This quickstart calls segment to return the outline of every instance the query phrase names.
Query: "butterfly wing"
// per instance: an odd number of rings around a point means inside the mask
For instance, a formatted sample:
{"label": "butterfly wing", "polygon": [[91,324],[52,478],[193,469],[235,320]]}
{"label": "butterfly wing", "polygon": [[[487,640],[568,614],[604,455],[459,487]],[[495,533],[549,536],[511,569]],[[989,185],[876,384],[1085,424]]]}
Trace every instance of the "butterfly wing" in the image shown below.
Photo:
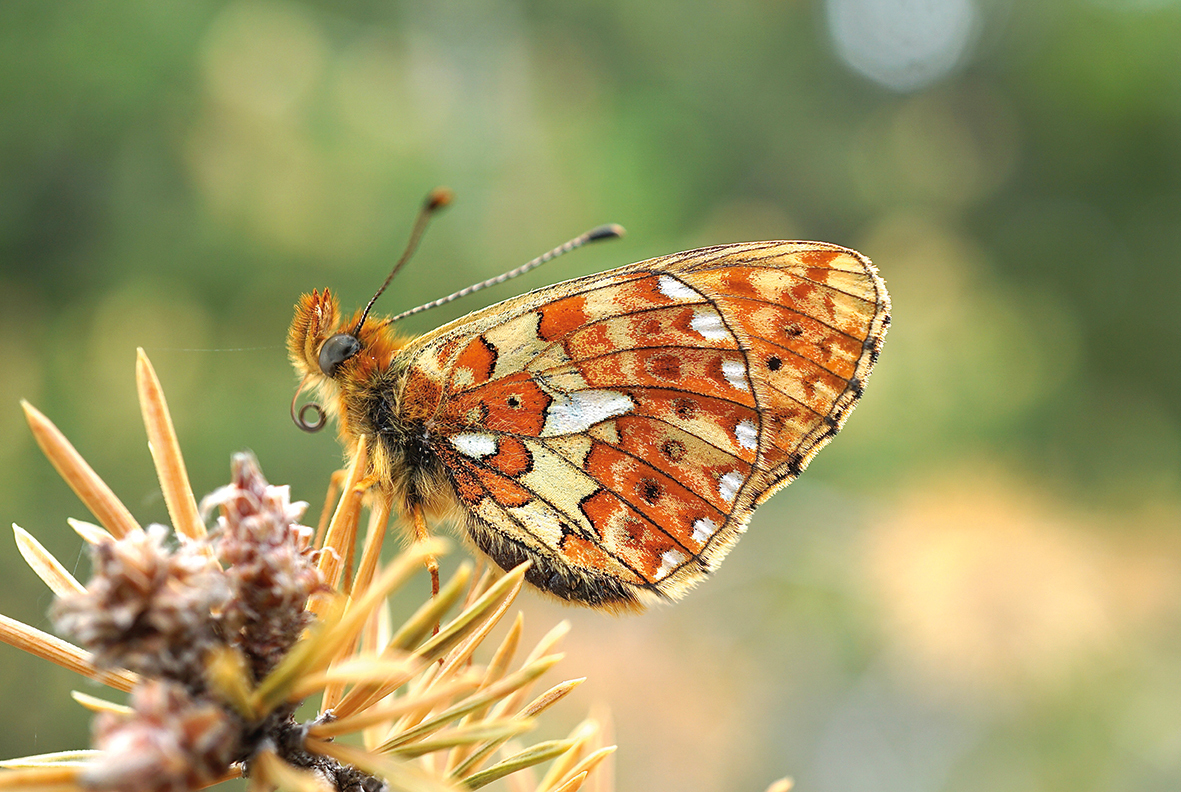
{"label": "butterfly wing", "polygon": [[641,592],[674,598],[718,565],[745,528],[754,507],[797,476],[816,452],[838,431],[857,400],[879,353],[889,321],[889,298],[871,262],[853,250],[813,242],[760,242],[713,247],[667,256],[541,289],[480,311],[414,341],[401,355],[410,361],[401,403],[431,428],[432,448],[442,461],[475,543],[505,569],[531,558],[530,582],[565,599],[618,608],[638,607]]}

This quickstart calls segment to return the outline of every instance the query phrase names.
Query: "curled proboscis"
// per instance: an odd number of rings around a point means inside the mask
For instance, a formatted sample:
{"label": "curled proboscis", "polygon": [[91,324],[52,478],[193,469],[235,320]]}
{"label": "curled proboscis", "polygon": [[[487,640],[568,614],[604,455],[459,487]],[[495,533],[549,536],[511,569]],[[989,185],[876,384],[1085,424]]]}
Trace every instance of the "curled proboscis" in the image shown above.
{"label": "curled proboscis", "polygon": [[[327,419],[326,413],[322,406],[315,402],[309,402],[301,406],[297,414],[296,407],[298,392],[291,401],[291,417],[296,426],[305,432],[312,433],[318,432],[325,426]],[[310,421],[305,417],[308,410],[314,414],[314,419]]]}

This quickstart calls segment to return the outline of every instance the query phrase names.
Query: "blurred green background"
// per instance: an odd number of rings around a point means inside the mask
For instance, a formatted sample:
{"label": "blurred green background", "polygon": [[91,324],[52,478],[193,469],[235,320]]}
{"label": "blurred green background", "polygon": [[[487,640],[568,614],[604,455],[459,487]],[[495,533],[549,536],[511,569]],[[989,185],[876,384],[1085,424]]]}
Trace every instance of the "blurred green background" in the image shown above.
{"label": "blurred green background", "polygon": [[[64,518],[89,516],[36,450],[16,402],[26,397],[53,419],[142,521],[166,521],[134,399],[134,348],[146,347],[165,387],[198,495],[227,482],[230,452],[253,448],[267,475],[319,509],[328,476],[342,458],[331,432],[309,437],[292,427],[287,408],[295,383],[281,344],[298,294],[329,285],[348,307],[364,303],[397,256],[421,196],[440,183],[458,195],[378,309],[393,313],[515,266],[599,222],[624,223],[628,237],[571,255],[506,286],[405,322],[412,333],[532,287],[702,244],[772,238],[824,239],[858,248],[876,261],[894,296],[894,325],[867,394],[845,431],[798,482],[770,502],[715,577],[676,606],[625,619],[561,608],[529,593],[520,600],[535,634],[564,616],[575,622],[561,673],[591,678],[562,708],[569,726],[592,704],[614,715],[619,790],[758,790],[782,774],[820,792],[1181,789],[1181,321],[1181,4],[1173,0],[878,0],[674,2],[667,0],[345,2],[5,2],[0,22],[0,518],[28,529],[83,578],[89,563]],[[89,718],[66,694],[94,686],[0,645],[1,757],[84,746]],[[46,629],[50,595],[4,539],[0,612]]]}

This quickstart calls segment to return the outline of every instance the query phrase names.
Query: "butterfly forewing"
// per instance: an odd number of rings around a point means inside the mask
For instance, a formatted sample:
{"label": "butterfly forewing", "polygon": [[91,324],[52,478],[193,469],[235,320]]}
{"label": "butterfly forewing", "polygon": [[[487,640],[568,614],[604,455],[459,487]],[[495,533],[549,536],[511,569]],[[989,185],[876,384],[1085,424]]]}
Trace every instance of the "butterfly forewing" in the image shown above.
{"label": "butterfly forewing", "polygon": [[856,401],[880,349],[889,319],[889,300],[871,262],[853,251],[823,243],[765,242],[721,246],[672,255],[538,290],[473,314],[414,341],[400,355],[408,366],[401,403],[429,423],[431,441],[463,509],[471,538],[503,566],[533,559],[530,581],[564,598],[599,605],[632,607],[641,591],[675,597],[716,565],[741,533],[755,505],[796,476],[820,447],[835,434]]}

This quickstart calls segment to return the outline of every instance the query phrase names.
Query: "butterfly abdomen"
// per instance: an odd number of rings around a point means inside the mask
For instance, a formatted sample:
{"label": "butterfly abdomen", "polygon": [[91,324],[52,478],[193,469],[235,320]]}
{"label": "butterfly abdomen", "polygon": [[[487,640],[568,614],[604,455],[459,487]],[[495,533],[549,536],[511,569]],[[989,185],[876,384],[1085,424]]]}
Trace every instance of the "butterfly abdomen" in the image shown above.
{"label": "butterfly abdomen", "polygon": [[478,519],[469,518],[466,525],[469,536],[477,547],[503,569],[508,570],[527,560],[533,563],[525,575],[527,582],[563,600],[619,611],[636,611],[642,609],[642,605],[634,593],[634,589],[615,576],[593,570],[578,569],[567,563],[556,561],[552,555],[538,552]]}

